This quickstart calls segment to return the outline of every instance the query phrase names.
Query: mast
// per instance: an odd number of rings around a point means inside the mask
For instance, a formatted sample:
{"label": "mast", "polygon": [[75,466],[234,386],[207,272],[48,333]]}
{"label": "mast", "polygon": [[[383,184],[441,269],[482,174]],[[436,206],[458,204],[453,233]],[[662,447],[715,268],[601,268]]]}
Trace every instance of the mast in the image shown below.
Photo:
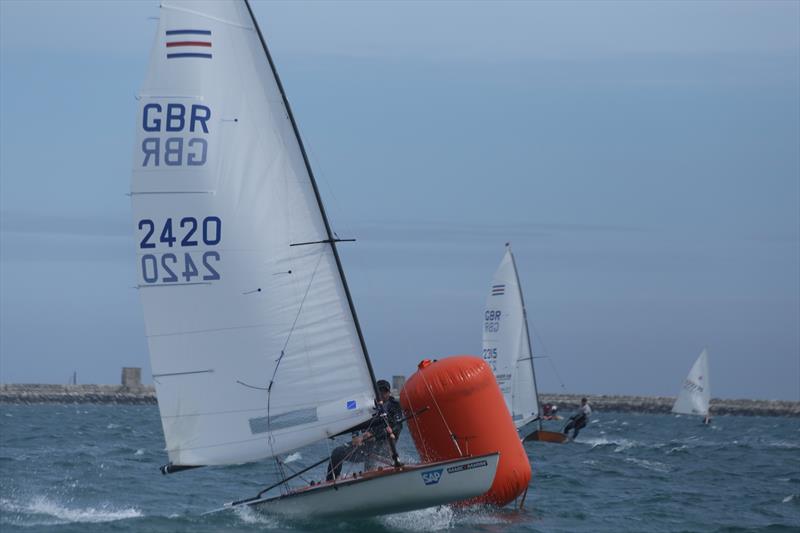
{"label": "mast", "polygon": [[333,252],[339,275],[347,298],[352,317],[372,383],[376,401],[379,397],[375,376],[350,291],[346,279],[336,244],[338,240],[333,234],[309,160],[295,119],[281,81],[265,40],[250,5],[249,0],[244,0],[252,22],[258,35],[273,75],[275,79],[302,155],[303,159],[315,196],[325,228],[328,237],[326,241],[321,241],[330,244]]}
{"label": "mast", "polygon": [[542,419],[542,412],[538,392],[538,387],[536,381],[535,371],[533,359],[533,353],[528,324],[527,313],[520,281],[513,253],[511,250],[510,243],[506,243],[506,246],[511,257],[513,269],[516,279],[519,296],[522,304],[523,316],[529,352],[531,359],[531,368],[534,388],[536,392],[537,415],[539,430],[543,430]]}

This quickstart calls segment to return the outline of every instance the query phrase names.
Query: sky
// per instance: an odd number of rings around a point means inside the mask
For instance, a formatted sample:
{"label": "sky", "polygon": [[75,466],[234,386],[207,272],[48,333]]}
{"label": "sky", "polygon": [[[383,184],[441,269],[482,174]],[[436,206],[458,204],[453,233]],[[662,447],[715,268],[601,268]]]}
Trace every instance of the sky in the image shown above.
{"label": "sky", "polygon": [[[800,2],[254,2],[253,6],[292,105],[333,226],[340,237],[358,240],[339,249],[377,375],[411,374],[421,358],[480,353],[482,315],[488,284],[509,240],[513,245],[531,323],[540,389],[546,392],[675,395],[700,350],[709,347],[714,397],[800,400]],[[149,367],[141,307],[136,289],[135,248],[128,196],[136,116],[135,96],[143,79],[159,11],[157,2],[58,2],[0,0],[0,382],[66,383],[75,370],[81,383],[118,383],[122,366]]]}

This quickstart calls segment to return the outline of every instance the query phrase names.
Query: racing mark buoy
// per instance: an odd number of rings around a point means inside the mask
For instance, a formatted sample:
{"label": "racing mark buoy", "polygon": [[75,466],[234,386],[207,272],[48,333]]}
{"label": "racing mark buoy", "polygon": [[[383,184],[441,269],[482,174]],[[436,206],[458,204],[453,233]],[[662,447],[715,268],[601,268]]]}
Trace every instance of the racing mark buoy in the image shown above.
{"label": "racing mark buoy", "polygon": [[480,358],[473,356],[455,356],[436,361],[423,360],[417,370],[407,381],[400,394],[400,402],[406,412],[420,414],[408,420],[408,427],[422,461],[427,462],[496,452],[500,453],[496,476],[488,492],[466,503],[488,503],[501,506],[513,501],[527,489],[531,476],[530,463],[518,436],[502,394],[490,367]]}

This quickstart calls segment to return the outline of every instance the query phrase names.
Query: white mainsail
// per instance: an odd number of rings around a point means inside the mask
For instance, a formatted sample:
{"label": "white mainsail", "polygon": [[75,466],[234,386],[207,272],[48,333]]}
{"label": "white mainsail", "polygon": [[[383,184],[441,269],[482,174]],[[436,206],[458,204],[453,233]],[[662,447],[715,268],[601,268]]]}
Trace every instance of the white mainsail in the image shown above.
{"label": "white mainsail", "polygon": [[484,313],[483,336],[483,358],[491,365],[517,429],[529,423],[539,415],[538,401],[526,312],[514,258],[509,245],[493,277],[488,294]]}
{"label": "white mainsail", "polygon": [[211,465],[249,462],[282,453],[346,430],[370,418],[374,404],[372,374],[326,220],[290,110],[248,5],[244,1],[162,0],[159,25],[139,103],[131,190],[141,295],[149,350],[169,459],[174,465]]}
{"label": "white mainsail", "polygon": [[708,353],[705,348],[696,360],[683,384],[682,388],[676,401],[672,408],[672,412],[683,414],[701,415],[704,416],[708,415],[710,400],[710,391]]}

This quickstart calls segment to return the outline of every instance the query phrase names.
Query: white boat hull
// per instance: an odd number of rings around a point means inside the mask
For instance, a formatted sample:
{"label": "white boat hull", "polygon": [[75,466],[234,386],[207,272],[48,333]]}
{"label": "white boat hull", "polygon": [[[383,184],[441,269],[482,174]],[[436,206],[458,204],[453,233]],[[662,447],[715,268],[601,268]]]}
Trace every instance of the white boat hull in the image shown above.
{"label": "white boat hull", "polygon": [[304,488],[286,495],[253,501],[246,503],[260,512],[300,518],[340,515],[359,516],[370,516],[397,513],[460,501],[478,496],[488,491],[494,480],[500,453],[418,465],[406,465],[400,471],[392,468],[366,473],[359,477],[338,480]]}

